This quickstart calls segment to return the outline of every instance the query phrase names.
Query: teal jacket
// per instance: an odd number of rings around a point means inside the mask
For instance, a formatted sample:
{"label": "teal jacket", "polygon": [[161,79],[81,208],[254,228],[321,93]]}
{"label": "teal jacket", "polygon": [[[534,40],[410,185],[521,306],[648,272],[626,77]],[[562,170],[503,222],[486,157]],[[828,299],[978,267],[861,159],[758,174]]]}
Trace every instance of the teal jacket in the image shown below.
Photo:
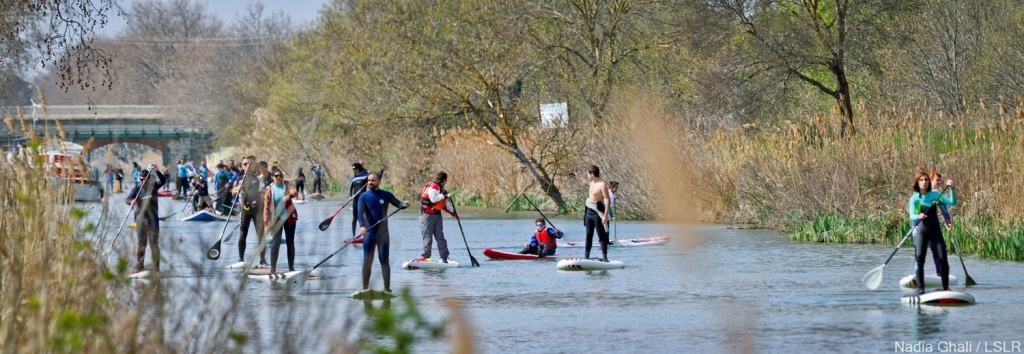
{"label": "teal jacket", "polygon": [[911,221],[917,221],[919,218],[919,214],[923,213],[937,200],[946,205],[951,206],[956,205],[956,197],[955,190],[951,188],[949,191],[949,196],[948,198],[941,194],[941,192],[933,190],[927,193],[923,196],[916,192],[912,194],[908,203],[908,211]]}

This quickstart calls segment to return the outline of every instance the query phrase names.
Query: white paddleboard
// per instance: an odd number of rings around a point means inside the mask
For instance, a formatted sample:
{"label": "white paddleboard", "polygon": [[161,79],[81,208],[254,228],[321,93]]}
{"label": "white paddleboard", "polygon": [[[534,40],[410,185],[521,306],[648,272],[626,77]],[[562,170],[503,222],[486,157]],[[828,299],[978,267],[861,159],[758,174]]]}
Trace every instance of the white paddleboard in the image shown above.
{"label": "white paddleboard", "polygon": [[381,290],[369,289],[365,290],[359,291],[350,295],[351,299],[368,300],[379,300],[395,298],[396,296],[395,294]]}
{"label": "white paddleboard", "polygon": [[412,260],[408,260],[402,263],[402,268],[407,270],[428,269],[436,269],[459,268],[459,263],[449,258],[447,263],[439,261],[428,259],[421,261],[417,259]]}
{"label": "white paddleboard", "polygon": [[[900,279],[899,285],[904,288],[918,288],[919,284],[914,273],[912,273]],[[933,274],[933,275],[925,275],[925,288],[942,287],[941,277]],[[957,285],[959,280],[953,275],[949,275],[949,281],[948,286]]]}
{"label": "white paddleboard", "polygon": [[[270,273],[270,268],[262,268],[258,269],[252,269],[245,273],[249,279],[259,280],[280,281],[285,279],[295,274],[302,272],[304,270],[300,270],[285,272],[279,271],[276,273]],[[322,279],[326,277],[320,270],[314,269],[309,274],[308,279]]]}
{"label": "white paddleboard", "polygon": [[[225,268],[229,269],[233,269],[242,270],[246,268],[246,262],[242,261],[244,262],[237,262],[230,265]],[[269,266],[263,265],[254,264],[253,269],[269,268]]]}
{"label": "white paddleboard", "polygon": [[585,271],[604,270],[623,269],[625,265],[623,262],[616,260],[612,260],[608,262],[605,262],[592,259],[574,258],[567,258],[558,261],[556,269],[568,271]]}
{"label": "white paddleboard", "polygon": [[966,293],[949,290],[947,291],[938,291],[922,294],[907,295],[902,297],[901,302],[905,304],[926,304],[945,305],[968,304],[972,304],[976,301],[972,295]]}
{"label": "white paddleboard", "polygon": [[620,240],[616,243],[613,242],[613,245],[628,246],[626,247],[637,246],[652,246],[663,245],[669,242],[669,236],[662,236],[660,237],[637,238],[631,239],[626,239]]}

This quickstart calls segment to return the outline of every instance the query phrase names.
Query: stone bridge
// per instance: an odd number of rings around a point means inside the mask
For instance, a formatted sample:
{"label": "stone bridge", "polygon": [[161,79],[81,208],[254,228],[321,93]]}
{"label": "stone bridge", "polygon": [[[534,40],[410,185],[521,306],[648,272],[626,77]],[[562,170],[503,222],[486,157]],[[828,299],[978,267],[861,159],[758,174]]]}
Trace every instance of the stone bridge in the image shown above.
{"label": "stone bridge", "polygon": [[[91,150],[95,150],[109,144],[118,143],[135,143],[148,146],[162,152],[164,165],[179,159],[200,160],[212,151],[211,139],[215,133],[198,123],[190,123],[176,115],[172,107],[140,105],[108,106],[101,105],[83,106],[48,106],[45,113],[40,107],[26,106],[21,107],[26,126],[33,126],[39,136],[46,132],[52,135],[58,135],[57,120],[61,123],[67,140],[84,145],[92,138]],[[6,146],[21,135],[10,132],[7,127],[0,127],[0,137]],[[0,107],[0,117],[14,117],[15,127],[20,129],[15,107]],[[33,122],[33,111],[36,118]]]}

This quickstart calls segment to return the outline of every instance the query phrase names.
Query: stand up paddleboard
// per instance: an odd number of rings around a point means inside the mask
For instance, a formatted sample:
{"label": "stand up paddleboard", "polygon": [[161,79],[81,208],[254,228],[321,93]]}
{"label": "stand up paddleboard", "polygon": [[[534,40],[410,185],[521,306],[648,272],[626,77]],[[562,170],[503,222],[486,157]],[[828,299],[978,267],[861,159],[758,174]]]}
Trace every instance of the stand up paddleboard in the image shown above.
{"label": "stand up paddleboard", "polygon": [[972,304],[976,301],[973,296],[969,294],[956,291],[948,290],[946,291],[938,291],[922,294],[907,295],[902,297],[901,302],[904,304],[909,304],[913,305],[920,304],[950,305],[963,304]]}
{"label": "stand up paddleboard", "polygon": [[557,264],[557,269],[567,271],[587,271],[604,270],[623,269],[625,265],[623,262],[616,260],[612,260],[608,262],[605,262],[593,259],[571,258],[559,260]]}
{"label": "stand up paddleboard", "polygon": [[[229,269],[234,269],[241,270],[246,268],[246,262],[242,261],[244,262],[237,262],[230,265],[225,268]],[[269,266],[265,265],[254,264],[252,267],[254,269],[269,268]]]}
{"label": "stand up paddleboard", "polygon": [[428,269],[436,269],[459,268],[459,263],[449,258],[448,263],[444,263],[440,261],[436,261],[429,259],[421,261],[417,259],[412,260],[408,260],[402,263],[402,268],[407,270]]}
{"label": "stand up paddleboard", "polygon": [[[912,273],[901,279],[899,285],[904,288],[918,288],[919,284],[916,279],[916,275]],[[937,275],[925,275],[925,288],[942,287],[941,277]],[[959,280],[953,275],[949,275],[949,285],[957,285]]]}
{"label": "stand up paddleboard", "polygon": [[321,200],[325,198],[325,196],[319,193],[316,193],[308,195],[308,198],[313,200],[317,201]]}
{"label": "stand up paddleboard", "polygon": [[[256,269],[252,269],[246,273],[249,279],[259,280],[280,281],[284,280],[294,274],[301,273],[303,270],[284,272],[270,273],[270,268],[260,268]],[[322,279],[326,277],[321,271],[314,269],[309,274],[308,279]]]}
{"label": "stand up paddleboard", "polygon": [[174,191],[166,190],[161,190],[157,192],[158,197],[173,197],[177,195]]}
{"label": "stand up paddleboard", "polygon": [[397,296],[390,292],[380,290],[370,289],[354,292],[350,297],[353,299],[366,300],[381,300],[394,298]]}
{"label": "stand up paddleboard", "polygon": [[300,204],[305,203],[305,199],[297,198],[298,199],[293,199],[292,202],[296,204]]}
{"label": "stand up paddleboard", "polygon": [[185,221],[198,221],[202,222],[217,221],[222,221],[226,220],[226,217],[215,214],[215,213],[204,210],[200,211],[190,215],[182,215],[178,220]]}
{"label": "stand up paddleboard", "polygon": [[[608,245],[629,246],[654,246],[663,245],[669,242],[669,236],[661,236],[659,237],[638,238],[630,239],[624,239],[616,241],[610,241]],[[585,247],[585,242],[567,242],[558,244],[561,247]],[[599,242],[595,240],[593,246],[600,246]]]}
{"label": "stand up paddleboard", "polygon": [[[493,250],[493,249],[488,248],[483,250],[483,254],[488,257],[492,259],[499,260],[537,260],[539,256],[531,254],[525,254],[511,253]],[[544,259],[553,260],[558,257],[552,255],[544,257]]]}

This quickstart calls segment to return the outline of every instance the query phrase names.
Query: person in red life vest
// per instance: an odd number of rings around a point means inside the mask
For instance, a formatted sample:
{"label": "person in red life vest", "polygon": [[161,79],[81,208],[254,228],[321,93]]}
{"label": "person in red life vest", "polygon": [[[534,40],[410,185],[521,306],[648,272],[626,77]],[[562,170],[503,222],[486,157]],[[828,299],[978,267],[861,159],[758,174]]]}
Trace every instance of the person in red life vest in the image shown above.
{"label": "person in red life vest", "polygon": [[443,210],[459,220],[459,217],[448,203],[451,194],[443,188],[447,180],[447,174],[443,171],[438,173],[435,180],[425,186],[421,194],[421,208],[419,218],[420,229],[423,239],[423,250],[420,260],[424,260],[429,259],[431,255],[432,241],[436,239],[439,253],[443,262],[447,263],[449,256],[449,252],[443,232],[443,226],[440,212]]}
{"label": "person in red life vest", "polygon": [[525,248],[518,254],[532,254],[541,257],[552,256],[555,254],[557,246],[556,239],[561,239],[564,235],[558,228],[547,228],[545,222],[545,218],[537,218],[535,221],[536,229],[534,233],[531,237],[530,243],[525,245]]}

